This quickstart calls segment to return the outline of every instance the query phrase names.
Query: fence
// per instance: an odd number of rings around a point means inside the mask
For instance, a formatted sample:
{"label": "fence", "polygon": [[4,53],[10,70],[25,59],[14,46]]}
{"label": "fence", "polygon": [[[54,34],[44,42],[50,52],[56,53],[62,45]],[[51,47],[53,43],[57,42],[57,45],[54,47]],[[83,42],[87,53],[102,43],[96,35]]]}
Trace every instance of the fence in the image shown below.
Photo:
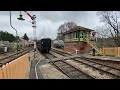
{"label": "fence", "polygon": [[29,70],[29,65],[28,54],[26,54],[22,56],[11,62],[7,63],[7,64],[2,66],[1,68],[0,66],[0,79],[25,79],[27,74]]}
{"label": "fence", "polygon": [[112,48],[100,48],[100,55],[108,55],[118,57],[120,57],[120,47],[114,47]]}

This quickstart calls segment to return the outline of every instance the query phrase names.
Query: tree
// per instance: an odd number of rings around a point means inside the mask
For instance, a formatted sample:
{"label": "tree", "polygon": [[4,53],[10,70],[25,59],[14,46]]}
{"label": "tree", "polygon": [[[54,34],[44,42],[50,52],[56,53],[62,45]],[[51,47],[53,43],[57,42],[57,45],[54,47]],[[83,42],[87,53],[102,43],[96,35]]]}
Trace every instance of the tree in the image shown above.
{"label": "tree", "polygon": [[99,11],[98,10],[97,15],[101,17],[100,18],[101,22],[105,23],[105,25],[107,28],[107,29],[110,33],[112,37],[112,38],[118,47],[120,47],[120,12],[118,11]]}
{"label": "tree", "polygon": [[101,26],[103,27],[100,26],[98,26],[94,29],[96,33],[96,39],[97,41],[96,42],[98,47],[116,47],[117,46],[115,42],[114,44],[114,41],[111,36],[109,32],[109,31],[106,26]]}
{"label": "tree", "polygon": [[72,28],[77,27],[77,25],[73,22],[65,22],[65,23],[60,25],[58,29],[58,34],[57,39],[59,39],[63,40],[63,36],[62,33],[68,31]]}
{"label": "tree", "polygon": [[12,34],[9,33],[5,31],[6,32],[0,31],[0,40],[5,41],[13,42],[16,41],[16,37]]}
{"label": "tree", "polygon": [[23,39],[28,41],[29,39],[26,33],[25,33],[23,37]]}

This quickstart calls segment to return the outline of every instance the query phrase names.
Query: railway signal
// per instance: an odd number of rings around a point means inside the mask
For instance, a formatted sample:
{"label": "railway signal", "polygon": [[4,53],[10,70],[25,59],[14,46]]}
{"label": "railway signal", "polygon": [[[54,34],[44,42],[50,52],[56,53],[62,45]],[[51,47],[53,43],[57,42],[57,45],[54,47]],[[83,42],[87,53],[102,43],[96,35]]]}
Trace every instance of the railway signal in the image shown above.
{"label": "railway signal", "polygon": [[[33,29],[34,39],[34,59],[35,57],[36,45],[36,38],[37,40],[36,35],[36,15],[33,15],[33,16],[26,11],[23,11],[31,18],[33,26],[32,25]],[[20,18],[17,19],[20,20],[26,20],[22,18],[21,11],[20,13]]]}

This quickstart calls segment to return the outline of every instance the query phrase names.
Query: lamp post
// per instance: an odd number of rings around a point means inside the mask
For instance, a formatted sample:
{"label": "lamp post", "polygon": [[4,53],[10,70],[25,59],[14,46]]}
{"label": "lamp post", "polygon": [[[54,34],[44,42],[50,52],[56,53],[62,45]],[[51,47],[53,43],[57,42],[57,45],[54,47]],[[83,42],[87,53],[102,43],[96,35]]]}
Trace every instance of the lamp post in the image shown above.
{"label": "lamp post", "polygon": [[11,15],[11,10],[10,13],[10,25],[16,32],[16,38],[17,48],[16,46],[17,52],[17,58],[18,56],[18,42],[17,37],[18,33],[17,35],[17,30],[12,26]]}
{"label": "lamp post", "polygon": [[[31,16],[27,11],[23,11],[31,18],[33,26],[32,25],[33,29],[34,39],[34,59],[35,57],[36,45],[36,15]],[[22,18],[21,11],[20,12],[20,17],[19,16],[18,20],[22,20],[24,19],[20,19]]]}

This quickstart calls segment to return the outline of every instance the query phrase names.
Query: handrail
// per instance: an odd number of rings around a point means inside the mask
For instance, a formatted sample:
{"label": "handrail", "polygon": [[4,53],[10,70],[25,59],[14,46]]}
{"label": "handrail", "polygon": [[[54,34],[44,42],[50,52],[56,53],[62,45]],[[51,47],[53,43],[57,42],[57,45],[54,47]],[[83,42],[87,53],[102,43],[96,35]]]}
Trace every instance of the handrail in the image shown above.
{"label": "handrail", "polygon": [[92,47],[98,52],[100,52],[100,51],[95,42],[91,42],[89,39],[89,37],[87,37],[86,40],[88,44]]}

